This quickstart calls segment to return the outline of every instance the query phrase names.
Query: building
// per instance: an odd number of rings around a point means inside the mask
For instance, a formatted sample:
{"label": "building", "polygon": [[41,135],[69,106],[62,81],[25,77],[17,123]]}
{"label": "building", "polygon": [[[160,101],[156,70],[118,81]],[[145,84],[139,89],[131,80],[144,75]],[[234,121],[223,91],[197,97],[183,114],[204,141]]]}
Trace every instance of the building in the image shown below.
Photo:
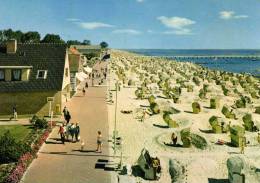
{"label": "building", "polygon": [[83,66],[86,62],[86,57],[80,53],[77,49],[73,48],[70,48],[69,51],[69,58],[70,74],[71,90],[71,94],[73,94],[77,91],[79,83],[82,81],[84,81],[86,79],[86,75],[83,73],[84,69]]}
{"label": "building", "polygon": [[53,110],[54,114],[60,114],[64,104],[70,97],[70,74],[67,48],[65,44],[31,43],[25,44],[17,44],[16,40],[9,40],[6,44],[0,45],[0,115],[11,115],[13,106],[16,106],[18,114],[36,114],[44,116],[49,114],[50,110]]}

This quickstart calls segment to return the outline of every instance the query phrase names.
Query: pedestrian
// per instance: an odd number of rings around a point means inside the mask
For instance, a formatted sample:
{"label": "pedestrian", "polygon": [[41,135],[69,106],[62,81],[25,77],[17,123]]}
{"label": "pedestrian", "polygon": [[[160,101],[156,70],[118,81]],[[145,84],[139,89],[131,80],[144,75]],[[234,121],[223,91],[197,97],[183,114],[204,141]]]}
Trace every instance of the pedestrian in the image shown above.
{"label": "pedestrian", "polygon": [[101,147],[102,145],[102,136],[101,131],[98,131],[97,140],[97,148],[96,152],[101,153],[102,153]]}
{"label": "pedestrian", "polygon": [[61,124],[58,132],[60,135],[61,140],[64,145],[65,143],[65,133],[64,135],[65,131],[65,127],[63,126],[65,126],[63,123],[62,126]]}
{"label": "pedestrian", "polygon": [[80,135],[79,137],[80,133],[80,128],[78,123],[76,123],[75,130],[75,138],[77,142],[80,140]]}
{"label": "pedestrian", "polygon": [[12,109],[13,114],[11,118],[10,117],[10,121],[12,119],[17,120],[17,109],[15,105],[14,105]]}
{"label": "pedestrian", "polygon": [[88,88],[88,82],[85,83],[85,88]]}
{"label": "pedestrian", "polygon": [[84,87],[83,86],[82,93],[83,91],[83,96],[85,96],[85,92],[86,92]]}
{"label": "pedestrian", "polygon": [[68,125],[69,121],[70,123],[71,116],[69,112],[67,112],[66,116],[65,114],[65,119],[67,123],[66,125]]}
{"label": "pedestrian", "polygon": [[68,113],[69,112],[66,106],[65,106],[63,110],[64,118],[65,120],[66,118],[66,116]]}
{"label": "pedestrian", "polygon": [[69,132],[72,138],[72,142],[74,142],[75,128],[75,126],[73,122],[69,129]]}

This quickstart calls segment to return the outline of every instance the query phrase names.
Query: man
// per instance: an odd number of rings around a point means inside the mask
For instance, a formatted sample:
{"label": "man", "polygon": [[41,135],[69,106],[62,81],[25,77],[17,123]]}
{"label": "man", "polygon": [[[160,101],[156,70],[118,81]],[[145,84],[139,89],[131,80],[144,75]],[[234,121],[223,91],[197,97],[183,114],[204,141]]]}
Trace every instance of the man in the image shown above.
{"label": "man", "polygon": [[66,119],[66,115],[69,113],[66,106],[65,106],[63,110],[64,118],[65,119]]}

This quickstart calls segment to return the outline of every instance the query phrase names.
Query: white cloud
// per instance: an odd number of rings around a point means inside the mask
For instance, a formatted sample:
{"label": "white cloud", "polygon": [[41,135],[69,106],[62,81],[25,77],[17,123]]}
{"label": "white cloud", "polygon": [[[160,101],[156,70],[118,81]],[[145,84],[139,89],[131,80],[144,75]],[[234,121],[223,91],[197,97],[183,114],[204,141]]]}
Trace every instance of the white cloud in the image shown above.
{"label": "white cloud", "polygon": [[77,22],[77,23],[81,28],[91,30],[101,28],[106,28],[115,27],[112,25],[100,22]]}
{"label": "white cloud", "polygon": [[193,34],[190,28],[186,28],[188,27],[196,23],[196,22],[190,19],[182,17],[169,17],[161,16],[156,18],[165,26],[171,29],[167,31],[162,32],[164,33],[162,34],[167,34],[184,35],[191,35]]}
{"label": "white cloud", "polygon": [[80,19],[74,18],[67,18],[66,20],[70,22],[76,22],[80,21]]}
{"label": "white cloud", "polygon": [[219,13],[219,18],[227,20],[233,19],[237,19],[248,18],[248,15],[235,15],[237,14],[233,11],[222,11],[220,12]]}
{"label": "white cloud", "polygon": [[175,30],[167,31],[163,32],[163,34],[168,34],[183,35],[192,35],[193,34],[191,30],[189,29],[179,29]]}
{"label": "white cloud", "polygon": [[144,2],[144,0],[135,0],[140,3]]}
{"label": "white cloud", "polygon": [[117,29],[113,31],[112,32],[112,33],[119,34],[128,34],[137,35],[141,34],[141,32],[137,30],[133,29]]}
{"label": "white cloud", "polygon": [[169,17],[161,16],[157,18],[159,21],[167,27],[172,28],[179,29],[183,29],[184,27],[197,23],[194,21],[186,18],[180,17]]}

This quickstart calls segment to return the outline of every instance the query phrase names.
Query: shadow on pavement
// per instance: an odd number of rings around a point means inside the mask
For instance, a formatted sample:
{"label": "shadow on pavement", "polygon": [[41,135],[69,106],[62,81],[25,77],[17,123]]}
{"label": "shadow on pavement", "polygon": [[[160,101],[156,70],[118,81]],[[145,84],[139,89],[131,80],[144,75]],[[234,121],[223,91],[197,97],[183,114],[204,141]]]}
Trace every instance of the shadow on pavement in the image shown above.
{"label": "shadow on pavement", "polygon": [[208,183],[229,183],[229,180],[227,179],[220,179],[208,178]]}

